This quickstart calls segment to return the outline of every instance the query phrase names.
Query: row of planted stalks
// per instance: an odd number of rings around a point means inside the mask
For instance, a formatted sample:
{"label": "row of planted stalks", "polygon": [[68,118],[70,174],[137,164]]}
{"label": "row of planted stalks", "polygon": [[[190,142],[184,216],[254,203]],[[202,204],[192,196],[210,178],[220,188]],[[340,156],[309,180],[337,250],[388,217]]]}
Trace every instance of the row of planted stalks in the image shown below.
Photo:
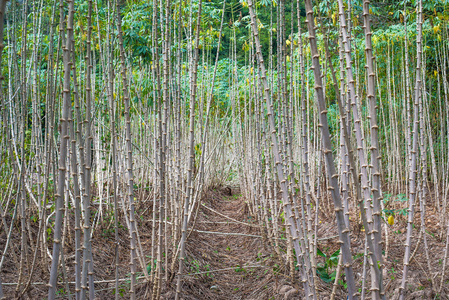
{"label": "row of planted stalks", "polygon": [[[374,43],[371,29],[369,0],[363,3],[363,41],[355,39],[346,4],[339,0],[337,15],[340,35],[333,37],[329,34],[329,26],[333,20],[316,14],[311,1],[305,1],[307,33],[301,33],[301,18],[291,19],[292,32],[285,33],[284,2],[280,2],[276,12],[278,28],[276,62],[271,58],[264,60],[260,43],[258,22],[255,4],[248,0],[248,6],[251,19],[251,48],[248,56],[249,80],[244,90],[245,112],[237,113],[242,119],[241,132],[237,134],[243,147],[235,150],[241,159],[242,187],[250,208],[262,227],[266,228],[264,240],[289,270],[291,278],[303,286],[303,298],[318,299],[323,296],[317,263],[323,254],[318,248],[319,230],[323,219],[336,221],[338,232],[337,242],[341,247],[330,299],[342,298],[340,277],[344,274],[345,284],[343,295],[349,299],[386,299],[385,284],[389,279],[386,270],[389,257],[391,228],[395,219],[394,211],[404,210],[402,245],[403,267],[398,294],[400,299],[405,299],[409,267],[418,249],[423,249],[427,264],[424,268],[428,274],[438,274],[430,279],[433,292],[441,294],[446,273],[448,243],[442,253],[432,253],[428,246],[426,234],[426,208],[436,209],[434,218],[439,218],[439,236],[444,238],[449,229],[446,219],[447,211],[447,146],[444,141],[447,124],[447,43],[436,43],[432,49],[423,45],[423,14],[422,2],[417,2],[415,22],[411,24],[404,15],[403,27],[396,32],[386,34]],[[354,256],[360,249],[351,246],[351,238],[361,227],[364,237],[362,266],[354,265]],[[441,269],[437,270],[430,264],[434,255],[442,256]],[[438,66],[426,67],[429,56],[434,56]],[[440,29],[427,25],[426,31],[437,34]],[[400,205],[393,200],[397,196],[403,201]],[[300,2],[296,15],[300,15]],[[416,224],[420,224],[419,230],[414,229]],[[410,41],[410,31],[415,39]],[[274,68],[278,77],[273,78]],[[447,29],[441,34],[447,35]]]}
{"label": "row of planted stalks", "polygon": [[[417,3],[416,24],[411,24],[404,18],[404,36],[386,36],[386,40],[374,46],[370,25],[369,1],[364,1],[364,50],[359,54],[348,14],[352,8],[338,0],[339,35],[333,41],[328,37],[329,16],[314,16],[311,1],[305,1],[307,32],[301,32],[300,2],[291,4],[298,9],[291,16],[290,32],[286,32],[285,2],[281,1],[272,12],[278,32],[270,31],[270,40],[277,45],[277,52],[264,61],[260,42],[257,12],[252,1],[248,1],[251,29],[245,67],[237,65],[237,44],[235,38],[227,75],[229,105],[220,108],[214,92],[220,55],[209,50],[199,51],[203,3],[153,2],[151,35],[153,52],[150,64],[134,60],[124,44],[120,1],[86,1],[88,16],[80,15],[74,1],[23,1],[23,6],[1,0],[0,38],[3,42],[1,89],[2,157],[1,226],[5,233],[0,269],[15,274],[14,281],[0,285],[0,296],[20,298],[41,284],[48,284],[48,299],[55,299],[62,288],[67,298],[93,299],[109,288],[119,299],[123,281],[129,280],[126,293],[130,298],[159,299],[163,290],[176,286],[176,299],[182,295],[185,250],[205,189],[227,183],[236,172],[250,212],[257,220],[265,243],[286,266],[292,279],[301,283],[305,298],[320,298],[317,259],[318,231],[321,221],[336,222],[341,251],[332,298],[342,291],[337,282],[343,272],[349,299],[385,298],[385,266],[389,248],[389,231],[386,219],[387,193],[404,193],[409,201],[399,208],[408,208],[404,246],[404,267],[399,297],[404,300],[408,269],[414,246],[422,242],[426,257],[434,255],[427,246],[425,216],[429,198],[438,210],[442,237],[446,229],[449,154],[444,134],[449,127],[447,70],[449,45],[442,42],[429,51],[423,47],[422,2]],[[105,225],[113,230],[114,276],[106,280],[96,278],[95,257],[102,254],[93,239]],[[364,228],[364,261],[360,277],[353,269],[352,230],[359,225]],[[431,281],[435,291],[441,291],[445,274],[447,250],[446,244],[442,270]],[[434,56],[441,67],[430,79],[426,68],[427,56]],[[152,228],[146,244],[140,233],[147,224]],[[74,26],[79,18],[87,18],[87,27]],[[227,5],[224,0],[220,29],[221,34]],[[121,258],[125,250],[130,259],[127,268]],[[127,233],[125,242],[120,235],[121,221]],[[420,222],[418,239],[413,228],[413,222]],[[416,33],[416,40],[409,40],[408,30]],[[373,50],[384,59],[382,63],[374,58]],[[440,32],[444,39],[448,37],[447,28]],[[414,211],[417,204],[419,208],[420,221]],[[438,99],[428,99],[435,91]]]}
{"label": "row of planted stalks", "polygon": [[[197,15],[187,14],[189,49],[185,54],[182,48],[173,50],[172,45],[186,38],[182,30],[185,24],[173,25],[172,2],[157,3],[152,14],[154,55],[150,64],[135,65],[124,45],[119,1],[86,1],[88,15],[78,14],[76,1],[24,1],[23,5],[1,1],[1,24],[8,28],[0,28],[4,42],[3,64],[7,73],[2,76],[2,137],[1,141],[2,162],[2,229],[5,235],[0,266],[14,282],[4,282],[0,287],[0,298],[44,297],[48,293],[48,298],[93,299],[111,293],[117,298],[127,294],[132,299],[160,299],[163,282],[178,284],[177,298],[181,292],[183,265],[179,258],[184,257],[185,243],[197,213],[203,190],[207,187],[218,186],[233,176],[235,161],[229,150],[231,146],[229,138],[230,119],[227,113],[212,113],[214,71],[202,72],[198,78],[198,48],[199,30],[195,27]],[[95,258],[101,256],[103,251],[95,239],[102,239],[101,231],[112,233],[114,270],[110,278],[98,278]],[[143,225],[152,227],[148,244],[140,234]],[[75,23],[81,18],[87,18],[87,27],[81,28]],[[34,289],[48,285],[48,292]]]}

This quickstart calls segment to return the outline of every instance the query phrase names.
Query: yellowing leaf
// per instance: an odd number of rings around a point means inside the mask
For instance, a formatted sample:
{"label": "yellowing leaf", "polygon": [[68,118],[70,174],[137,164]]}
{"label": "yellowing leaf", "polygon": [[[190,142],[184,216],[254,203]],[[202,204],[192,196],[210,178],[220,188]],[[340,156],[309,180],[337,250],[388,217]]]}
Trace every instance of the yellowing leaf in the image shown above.
{"label": "yellowing leaf", "polygon": [[261,19],[257,19],[258,27],[259,31],[260,30],[264,28],[264,26],[260,20]]}
{"label": "yellowing leaf", "polygon": [[391,214],[388,218],[388,223],[390,226],[394,225],[394,218]]}
{"label": "yellowing leaf", "polygon": [[287,38],[286,43],[286,45],[289,46],[291,45],[290,39],[289,41]]}
{"label": "yellowing leaf", "polygon": [[434,34],[437,34],[438,33],[440,29],[440,25],[436,26],[433,27]]}
{"label": "yellowing leaf", "polygon": [[287,55],[286,57],[286,61],[289,62],[290,62],[290,56]]}
{"label": "yellowing leaf", "polygon": [[372,35],[372,40],[373,46],[377,46],[376,45],[378,41],[378,37],[374,35],[373,37]]}
{"label": "yellowing leaf", "polygon": [[337,17],[337,12],[335,12],[332,14],[332,19],[334,27],[336,25]]}

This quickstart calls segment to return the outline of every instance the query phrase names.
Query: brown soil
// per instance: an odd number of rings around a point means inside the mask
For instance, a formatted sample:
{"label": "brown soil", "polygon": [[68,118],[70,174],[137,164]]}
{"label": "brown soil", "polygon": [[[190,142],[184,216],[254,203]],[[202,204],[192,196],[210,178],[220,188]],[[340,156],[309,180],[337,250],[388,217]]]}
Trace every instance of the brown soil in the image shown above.
{"label": "brown soil", "polygon": [[[196,230],[203,231],[225,233],[230,235],[193,232],[189,240],[188,247],[187,265],[191,274],[211,270],[211,273],[187,276],[183,288],[185,292],[184,299],[268,299],[274,297],[285,276],[282,271],[278,274],[273,274],[273,269],[280,269],[275,266],[269,252],[264,248],[261,237],[252,237],[261,235],[258,228],[237,223],[217,214],[206,208],[202,207],[197,222]],[[230,196],[220,192],[211,192],[205,205],[226,216],[244,223],[255,225],[253,217],[249,214],[243,197],[234,190],[234,194]],[[254,235],[250,236],[233,235],[232,234]]]}
{"label": "brown soil", "polygon": [[[250,215],[244,199],[239,189],[228,189],[208,191],[202,203],[206,206],[220,213],[218,214],[205,207],[200,207],[195,225],[186,245],[186,265],[182,288],[182,299],[244,299],[248,300],[263,299],[301,299],[303,295],[299,279],[292,280],[288,267],[284,265],[286,245],[285,239],[280,242],[282,259],[274,257],[273,252],[263,239],[254,217]],[[430,271],[422,240],[417,247],[420,220],[419,209],[415,216],[416,227],[412,244],[412,251],[417,250],[409,270],[406,299],[449,299],[448,267],[440,296],[435,293],[439,290],[446,237],[436,217],[439,213],[429,206],[427,210],[426,224]],[[385,258],[384,280],[388,299],[397,299],[402,276],[406,219],[402,216],[396,216],[394,226],[388,226],[389,238],[388,254]],[[106,216],[104,220],[95,231],[93,240],[95,281],[113,280],[115,250],[113,226]],[[318,248],[328,256],[338,249],[337,236],[332,210],[324,205],[321,209],[320,216]],[[21,225],[17,220],[11,246],[2,269],[1,278],[3,283],[13,283],[18,281],[19,272],[17,267],[21,252],[19,230]],[[22,298],[26,299],[46,299],[49,262],[38,261],[31,282],[35,283]],[[358,228],[354,228],[351,238],[354,271],[358,285],[361,280],[363,261],[364,235]],[[128,233],[125,226],[121,226],[119,233],[121,241],[120,247],[120,278],[129,278],[129,252]],[[142,246],[146,255],[151,251],[151,221],[151,210],[139,210],[143,216],[139,223]],[[66,239],[65,252],[66,266],[65,270],[69,281],[73,281],[74,244],[73,246],[73,231]],[[113,290],[114,282],[96,283],[97,299],[109,299],[114,296]],[[176,284],[176,278],[163,286],[162,299],[174,299]],[[329,299],[333,285],[320,280],[317,285],[322,299]],[[152,294],[148,284],[139,284],[137,291],[137,299],[147,299]],[[6,284],[3,289],[8,299],[14,299],[16,286]],[[129,282],[121,282],[121,293],[124,299],[128,298]],[[336,299],[346,299],[345,289],[340,286],[337,290]],[[58,299],[68,299],[68,295],[64,293],[63,286],[59,286]],[[3,232],[0,236],[0,249],[4,249],[7,235]],[[31,236],[35,240],[38,224],[33,224]],[[254,226],[249,226],[227,219],[220,214],[236,220]],[[33,252],[28,249],[28,260],[32,260]],[[318,256],[318,264],[324,264],[324,258]],[[174,270],[169,270],[170,275],[176,273],[177,265]],[[147,207],[149,203],[141,203],[141,207]],[[358,219],[355,212],[351,220]],[[7,217],[7,223],[10,224],[11,217]],[[71,292],[75,288],[70,284]],[[331,267],[329,273],[336,269]],[[72,215],[70,221],[73,227]],[[124,224],[126,220],[119,220]]]}

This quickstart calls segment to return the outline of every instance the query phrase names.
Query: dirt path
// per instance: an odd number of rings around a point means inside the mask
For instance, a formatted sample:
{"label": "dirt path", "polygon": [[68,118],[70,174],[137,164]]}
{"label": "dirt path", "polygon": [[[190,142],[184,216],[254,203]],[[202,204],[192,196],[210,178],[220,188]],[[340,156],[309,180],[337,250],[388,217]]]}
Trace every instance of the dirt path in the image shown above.
{"label": "dirt path", "polygon": [[270,261],[264,251],[259,229],[251,223],[254,221],[248,212],[244,199],[238,192],[228,196],[218,192],[204,202],[198,214],[198,220],[195,227],[197,231],[190,236],[188,248],[189,252],[186,261],[190,274],[199,273],[186,278],[184,288],[187,293],[183,295],[186,299],[276,299],[271,297],[279,284],[278,280],[273,277],[270,267],[264,263]]}

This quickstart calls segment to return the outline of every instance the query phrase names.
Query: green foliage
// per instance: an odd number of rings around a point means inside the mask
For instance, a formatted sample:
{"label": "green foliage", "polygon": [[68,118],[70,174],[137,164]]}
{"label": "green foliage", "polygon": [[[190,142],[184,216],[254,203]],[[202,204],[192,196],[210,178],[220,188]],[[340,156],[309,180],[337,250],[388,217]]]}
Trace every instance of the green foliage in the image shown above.
{"label": "green foliage", "polygon": [[336,274],[336,270],[333,270],[338,266],[338,262],[340,253],[340,249],[339,249],[333,253],[328,257],[324,252],[317,248],[317,254],[322,257],[324,258],[324,263],[319,263],[317,266],[317,274],[323,281],[327,283],[331,283],[335,281]]}
{"label": "green foliage", "polygon": [[395,276],[397,275],[394,275],[398,272],[393,268],[395,267],[390,267],[392,268],[388,270],[388,272],[390,275],[391,280],[395,280]]}
{"label": "green foliage", "polygon": [[[151,256],[147,256],[149,255],[145,256],[150,259],[150,263],[147,265],[146,272],[147,270],[148,274],[150,274],[152,269],[156,269],[157,263],[157,259],[152,260]],[[162,266],[164,262],[165,261],[161,261]],[[163,270],[164,270],[163,266],[162,269]]]}
{"label": "green foliage", "polygon": [[[395,196],[390,195],[392,194],[387,193],[385,194],[384,195],[384,200],[383,200],[386,207],[391,206],[390,202],[393,201],[397,201],[403,203],[407,202],[409,200],[408,199],[405,194],[399,194]],[[388,209],[386,208],[382,211],[387,215],[393,215],[398,214],[404,216],[408,215],[408,210],[407,205],[402,204],[401,206],[405,206],[404,208],[398,209]]]}
{"label": "green foliage", "polygon": [[148,3],[141,3],[128,6],[123,16],[122,25],[124,33],[124,46],[130,48],[134,57],[140,57],[144,62],[148,63],[152,60],[151,49],[152,45],[151,34],[152,27],[151,20],[152,15],[151,10],[152,5]]}
{"label": "green foliage", "polygon": [[235,268],[235,272],[241,272],[245,273],[247,272],[245,268],[239,265],[238,264]]}
{"label": "green foliage", "polygon": [[[120,297],[124,297],[127,289],[126,290],[126,285],[122,284],[122,286],[121,284],[118,290]],[[113,294],[114,296],[116,292],[116,291],[114,288],[112,292]]]}

